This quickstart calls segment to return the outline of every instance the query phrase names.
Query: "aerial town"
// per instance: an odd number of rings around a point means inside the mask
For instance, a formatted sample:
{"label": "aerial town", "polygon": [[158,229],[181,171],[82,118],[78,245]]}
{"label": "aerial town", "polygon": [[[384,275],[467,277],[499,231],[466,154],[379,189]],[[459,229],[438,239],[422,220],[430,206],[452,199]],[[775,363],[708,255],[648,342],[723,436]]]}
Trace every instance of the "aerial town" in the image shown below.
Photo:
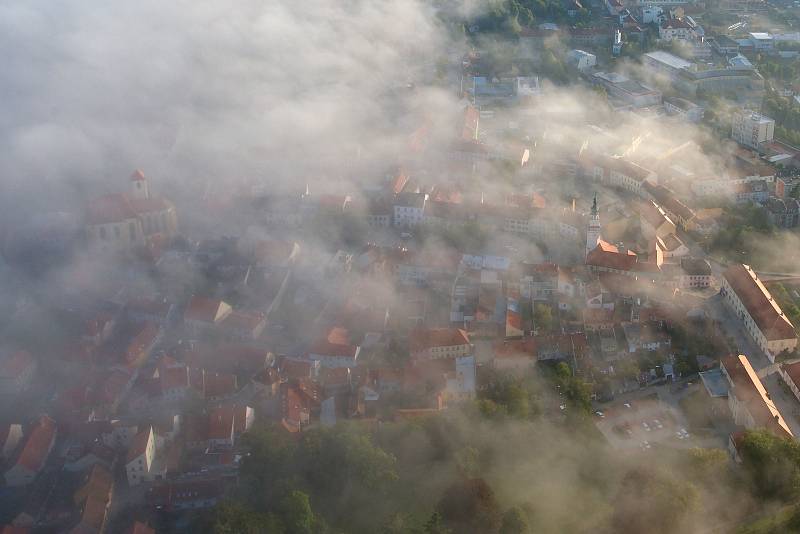
{"label": "aerial town", "polygon": [[[506,0],[477,11],[448,10],[459,2],[420,2],[419,13],[438,17],[448,40],[414,76],[397,73],[387,97],[414,112],[381,111],[393,136],[372,159],[360,147],[336,156],[347,162],[322,179],[301,172],[279,183],[260,171],[236,180],[190,170],[197,178],[175,182],[156,154],[142,149],[142,161],[63,196],[51,197],[17,217],[15,185],[7,190],[0,234],[3,308],[0,318],[0,521],[0,534],[51,533],[273,532],[278,533],[800,532],[800,517],[800,2],[785,0],[554,0],[540,3]],[[329,154],[322,148],[301,158],[324,168]],[[210,150],[212,140],[191,148],[192,158]],[[261,163],[270,168],[282,155],[272,150]],[[365,14],[336,13],[341,25]]]}

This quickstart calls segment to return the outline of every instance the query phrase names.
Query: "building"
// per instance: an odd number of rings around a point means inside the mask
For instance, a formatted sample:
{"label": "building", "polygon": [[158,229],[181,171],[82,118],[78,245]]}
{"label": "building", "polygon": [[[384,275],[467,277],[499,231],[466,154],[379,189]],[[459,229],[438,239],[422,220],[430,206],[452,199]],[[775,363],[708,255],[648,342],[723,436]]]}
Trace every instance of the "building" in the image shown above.
{"label": "building", "polygon": [[29,352],[22,350],[17,350],[0,356],[0,396],[13,396],[26,391],[29,387],[35,375],[37,368],[37,361]]}
{"label": "building", "polygon": [[597,204],[597,198],[595,194],[593,201],[590,216],[589,224],[587,230],[587,238],[585,250],[587,258],[589,253],[597,247],[601,237],[601,224]]}
{"label": "building", "polygon": [[797,345],[798,339],[793,325],[754,271],[747,264],[732,265],[724,274],[721,291],[726,305],[732,309],[744,324],[745,329],[773,364],[777,355],[784,350],[793,351]]}
{"label": "building", "polygon": [[169,237],[177,234],[177,217],[175,206],[165,198],[151,195],[148,181],[141,171],[137,170],[130,176],[130,192],[110,194],[94,199],[88,206],[86,212],[86,229],[88,240],[102,250],[115,251],[128,251],[145,246],[149,240],[159,236]]}
{"label": "building", "polygon": [[697,25],[691,17],[685,17],[683,18],[670,18],[662,22],[659,26],[659,39],[663,41],[670,42],[676,40],[690,41],[702,36],[702,28]]}
{"label": "building", "polygon": [[307,354],[308,359],[314,361],[319,361],[321,366],[325,368],[336,368],[343,367],[352,368],[356,366],[361,347],[357,345],[350,340],[350,333],[347,329],[340,327],[334,327],[329,329],[325,336],[315,341],[309,348]]}
{"label": "building", "polygon": [[769,52],[773,50],[774,46],[774,39],[772,35],[766,32],[749,32],[747,40],[755,53],[763,52]]}
{"label": "building", "polygon": [[661,103],[662,97],[661,92],[646,86],[619,73],[596,72],[592,76],[593,83],[604,88],[610,98],[619,100],[626,104],[636,108],[658,105]]}
{"label": "building", "polygon": [[424,193],[400,193],[395,198],[393,204],[393,225],[397,227],[412,227],[423,222],[426,204],[428,200],[428,194]]}
{"label": "building", "polygon": [[211,331],[224,321],[233,311],[230,305],[221,300],[195,296],[190,300],[184,313],[184,325],[191,331],[195,333],[206,333]]}
{"label": "building", "polygon": [[772,119],[755,112],[743,110],[734,113],[732,117],[732,132],[731,136],[733,140],[740,144],[758,151],[763,144],[773,140],[774,135],[775,121]]}
{"label": "building", "polygon": [[768,200],[766,204],[767,214],[771,223],[780,228],[792,228],[797,227],[800,222],[800,203],[797,199],[791,198],[782,199],[773,197]]}
{"label": "building", "polygon": [[647,69],[657,74],[661,74],[673,79],[677,77],[683,70],[690,70],[694,68],[694,64],[682,58],[664,51],[658,50],[657,51],[649,52],[642,55],[642,63]]}
{"label": "building", "polygon": [[567,52],[567,63],[578,70],[583,71],[592,68],[598,63],[595,55],[585,51],[577,49]]}
{"label": "building", "polygon": [[457,358],[471,355],[473,347],[470,341],[469,335],[464,329],[446,328],[436,328],[434,329],[419,329],[412,331],[409,335],[409,352],[412,360],[430,360],[448,358]]}
{"label": "building", "polygon": [[649,240],[656,238],[664,238],[676,232],[676,225],[668,216],[661,206],[652,201],[645,201],[640,206],[640,225],[643,236]]}
{"label": "building", "polygon": [[736,424],[748,429],[763,428],[780,437],[792,438],[794,437],[784,418],[770,397],[754,369],[745,355],[729,355],[721,359],[721,369],[729,384],[728,404]]}
{"label": "building", "polygon": [[779,374],[797,399],[800,401],[800,361],[796,361],[792,363],[782,364],[779,367]]}
{"label": "building", "polygon": [[665,111],[668,115],[678,117],[690,123],[696,123],[702,120],[705,112],[704,108],[686,99],[675,97],[665,97],[664,102]]}
{"label": "building", "polygon": [[635,269],[638,259],[636,253],[621,245],[618,246],[599,239],[598,245],[586,256],[586,264],[589,269],[594,272],[609,272],[623,274],[631,273]]}
{"label": "building", "polygon": [[681,259],[681,272],[679,275],[678,287],[684,289],[700,289],[710,287],[713,277],[709,262],[706,259],[686,257]]}
{"label": "building", "polygon": [[12,455],[21,441],[23,437],[22,425],[18,424],[6,424],[1,426],[0,427],[0,462],[5,463]]}
{"label": "building", "polygon": [[584,176],[593,180],[615,187],[621,188],[641,196],[645,196],[644,189],[648,183],[653,186],[657,181],[656,173],[622,157],[613,157],[594,154],[585,151],[579,157],[579,164]]}
{"label": "building", "polygon": [[57,436],[57,427],[55,421],[46,415],[40,417],[32,427],[25,438],[22,449],[14,462],[5,474],[6,485],[13,487],[27,485],[33,482],[38,474],[42,471],[51,452]]}
{"label": "building", "polygon": [[160,479],[163,472],[160,473],[155,463],[156,459],[156,446],[155,437],[152,426],[149,426],[144,429],[140,430],[138,434],[134,437],[126,457],[126,469],[127,479],[130,486],[134,486],[143,482],[147,482]]}

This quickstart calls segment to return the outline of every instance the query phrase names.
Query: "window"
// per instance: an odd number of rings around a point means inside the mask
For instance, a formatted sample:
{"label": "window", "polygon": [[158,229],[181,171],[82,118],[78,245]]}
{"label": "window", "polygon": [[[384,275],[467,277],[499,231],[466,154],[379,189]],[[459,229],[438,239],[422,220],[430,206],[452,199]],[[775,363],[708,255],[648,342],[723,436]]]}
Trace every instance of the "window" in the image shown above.
{"label": "window", "polygon": [[121,234],[120,227],[115,225],[114,228],[115,237],[118,239],[120,238]]}
{"label": "window", "polygon": [[99,228],[99,232],[101,239],[106,239],[106,229],[103,225]]}
{"label": "window", "polygon": [[133,241],[136,239],[136,227],[134,222],[130,222],[129,225],[129,232],[130,240]]}

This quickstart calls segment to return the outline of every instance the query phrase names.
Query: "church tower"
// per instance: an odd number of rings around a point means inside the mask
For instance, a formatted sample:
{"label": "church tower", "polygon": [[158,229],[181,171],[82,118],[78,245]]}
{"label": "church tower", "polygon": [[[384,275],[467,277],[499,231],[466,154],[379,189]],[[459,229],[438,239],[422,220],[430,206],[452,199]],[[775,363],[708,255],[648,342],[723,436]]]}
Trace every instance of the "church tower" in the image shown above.
{"label": "church tower", "polygon": [[142,171],[137,169],[130,177],[131,184],[132,198],[137,199],[148,199],[149,195],[148,182]]}
{"label": "church tower", "polygon": [[601,226],[597,204],[597,198],[595,194],[591,210],[591,214],[587,230],[586,255],[596,247],[600,239]]}

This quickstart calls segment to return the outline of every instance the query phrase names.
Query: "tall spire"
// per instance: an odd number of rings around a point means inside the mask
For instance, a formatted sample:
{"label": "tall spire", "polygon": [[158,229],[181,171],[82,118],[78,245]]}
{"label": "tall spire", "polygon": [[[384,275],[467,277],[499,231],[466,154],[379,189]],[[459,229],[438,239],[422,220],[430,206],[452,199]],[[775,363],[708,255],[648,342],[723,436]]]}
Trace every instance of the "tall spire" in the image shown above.
{"label": "tall spire", "polygon": [[591,213],[592,217],[596,217],[598,215],[597,200],[597,196],[595,192],[591,211]]}

